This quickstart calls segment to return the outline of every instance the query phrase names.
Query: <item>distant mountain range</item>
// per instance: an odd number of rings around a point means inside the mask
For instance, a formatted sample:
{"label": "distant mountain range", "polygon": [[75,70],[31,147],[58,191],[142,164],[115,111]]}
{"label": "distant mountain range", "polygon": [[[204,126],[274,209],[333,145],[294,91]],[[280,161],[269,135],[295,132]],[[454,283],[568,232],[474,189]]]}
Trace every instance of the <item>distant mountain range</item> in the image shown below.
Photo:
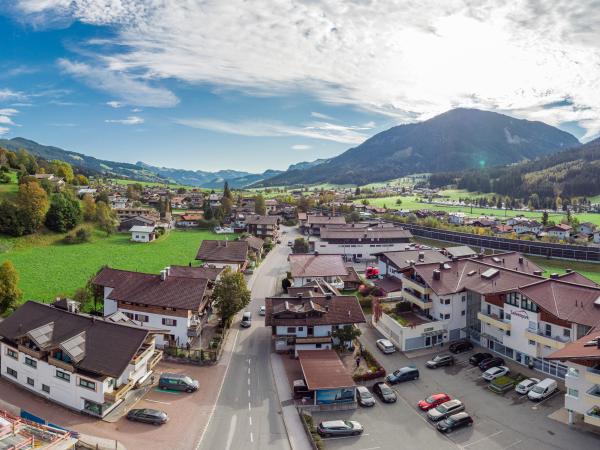
{"label": "distant mountain range", "polygon": [[572,135],[544,123],[517,119],[501,114],[473,109],[458,108],[447,112],[423,122],[397,126],[377,134],[356,147],[313,167],[293,167],[284,173],[259,183],[255,186],[266,186],[320,183],[325,182],[363,185],[368,183],[393,179],[415,173],[437,172],[470,168],[504,165],[532,159],[578,145],[579,141]]}

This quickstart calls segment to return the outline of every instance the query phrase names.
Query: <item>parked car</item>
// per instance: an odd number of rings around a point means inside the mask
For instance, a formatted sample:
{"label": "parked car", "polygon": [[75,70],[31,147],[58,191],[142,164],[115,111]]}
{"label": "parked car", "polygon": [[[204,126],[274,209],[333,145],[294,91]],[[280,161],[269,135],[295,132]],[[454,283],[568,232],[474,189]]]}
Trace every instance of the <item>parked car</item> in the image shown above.
{"label": "parked car", "polygon": [[305,398],[312,398],[314,394],[314,391],[310,391],[305,383],[304,379],[293,380],[293,397],[297,400]]}
{"label": "parked car", "polygon": [[380,339],[376,341],[377,348],[378,347],[383,353],[387,354],[394,353],[396,350],[395,346],[387,339]]}
{"label": "parked car", "polygon": [[468,413],[464,412],[460,412],[453,415],[444,420],[440,421],[437,425],[437,429],[441,432],[445,433],[449,433],[455,430],[466,426],[470,426],[473,424],[473,420]]}
{"label": "parked car", "polygon": [[260,305],[259,311],[259,315],[261,316],[265,316],[266,314],[266,308],[263,304],[261,307]]}
{"label": "parked car", "polygon": [[292,241],[288,241],[287,245],[288,247],[292,247],[293,246],[293,242]]}
{"label": "parked car", "polygon": [[479,367],[481,371],[485,371],[493,367],[504,365],[504,361],[502,358],[498,357],[492,357],[494,358],[487,359],[483,361],[479,364]]}
{"label": "parked car", "polygon": [[446,418],[452,415],[464,410],[464,404],[460,400],[454,399],[440,405],[435,408],[429,410],[427,414],[428,419],[434,422],[437,422]]}
{"label": "parked car", "polygon": [[378,382],[374,384],[372,389],[373,393],[377,395],[383,402],[388,403],[393,403],[397,401],[397,396],[393,389],[388,385],[384,382]]}
{"label": "parked car", "polygon": [[145,408],[143,409],[133,409],[128,412],[126,416],[128,420],[157,425],[161,425],[165,423],[169,420],[168,416],[165,412],[158,410]]}
{"label": "parked car", "polygon": [[515,391],[520,394],[527,394],[536,384],[540,383],[540,380],[536,378],[529,378],[522,381],[515,386]]}
{"label": "parked car", "polygon": [[558,386],[556,381],[550,378],[545,378],[545,379],[536,384],[527,394],[529,399],[535,401],[540,401],[550,396],[557,390]]}
{"label": "parked car", "polygon": [[450,395],[443,393],[438,393],[431,395],[425,399],[419,401],[418,406],[422,411],[427,411],[440,405],[441,404],[451,400]]}
{"label": "parked car", "polygon": [[242,319],[240,325],[245,328],[251,327],[252,313],[248,311],[245,311],[243,314]]}
{"label": "parked car", "polygon": [[482,362],[493,357],[494,356],[489,353],[485,353],[479,352],[481,353],[476,353],[472,355],[469,359],[469,363],[472,365],[477,366]]}
{"label": "parked car", "polygon": [[357,392],[357,398],[359,405],[366,407],[370,407],[375,405],[375,401],[373,396],[366,386],[358,386],[356,390]]}
{"label": "parked car", "polygon": [[189,393],[197,391],[199,388],[199,384],[198,380],[194,380],[188,376],[181,374],[168,373],[164,373],[160,375],[159,382],[159,388],[165,390],[184,391]]}
{"label": "parked car", "polygon": [[451,355],[445,354],[441,354],[443,355],[436,355],[433,359],[426,362],[426,367],[433,369],[436,368],[443,366],[447,366],[454,365],[454,357]]}
{"label": "parked car", "polygon": [[482,378],[488,381],[491,381],[496,379],[509,373],[509,368],[505,366],[497,366],[491,368],[487,370],[482,374]]}
{"label": "parked car", "polygon": [[458,341],[454,342],[449,345],[449,351],[452,353],[460,353],[473,349],[473,344],[469,341],[463,340],[465,341]]}
{"label": "parked car", "polygon": [[394,384],[407,381],[414,380],[419,378],[419,371],[416,367],[412,366],[406,366],[395,371],[387,376],[386,379],[389,383]]}
{"label": "parked car", "polygon": [[333,421],[326,421],[319,423],[317,430],[318,434],[324,437],[335,436],[353,436],[360,435],[363,431],[363,427],[359,422],[346,420],[335,420]]}

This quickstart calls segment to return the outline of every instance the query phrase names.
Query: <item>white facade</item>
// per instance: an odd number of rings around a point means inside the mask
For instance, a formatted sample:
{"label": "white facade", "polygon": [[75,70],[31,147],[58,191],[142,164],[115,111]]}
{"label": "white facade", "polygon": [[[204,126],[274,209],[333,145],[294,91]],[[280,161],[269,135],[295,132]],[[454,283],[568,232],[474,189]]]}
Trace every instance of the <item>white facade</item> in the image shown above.
{"label": "white facade", "polygon": [[517,223],[513,225],[513,229],[517,234],[528,233],[533,233],[537,234],[541,232],[543,226],[539,225],[532,225],[529,223],[525,222],[523,223]]}
{"label": "white facade", "polygon": [[132,231],[131,234],[131,241],[136,242],[149,242],[154,239],[152,239],[153,233],[149,232],[136,231]]}
{"label": "white facade", "polygon": [[463,225],[465,220],[465,213],[459,212],[452,212],[454,213],[449,213],[448,218],[448,222],[455,225]]}
{"label": "white facade", "polygon": [[[402,351],[416,350],[422,348],[432,347],[440,344],[448,340],[448,321],[433,321],[414,326],[404,326],[387,314],[383,313],[377,323],[372,318],[374,326],[399,349]],[[436,336],[435,340],[432,336]]]}
{"label": "white facade", "polygon": [[600,231],[595,231],[593,235],[593,242],[599,244],[600,244]]}
{"label": "white facade", "polygon": [[555,237],[561,240],[569,239],[570,235],[570,230],[552,229],[547,231],[547,235],[553,237]]}
{"label": "white facade", "polygon": [[565,407],[569,413],[569,423],[573,423],[576,416],[582,417],[584,422],[588,424],[600,427],[600,415],[590,415],[589,412],[595,407],[600,409],[600,370],[584,366],[571,361],[566,362],[568,369],[565,378]]}
{"label": "white facade", "polygon": [[308,277],[293,277],[292,287],[302,287],[316,280],[325,282],[337,289],[343,289],[344,283],[339,276],[312,276]]}
{"label": "white facade", "polygon": [[315,241],[315,251],[317,251],[321,254],[329,254],[342,255],[346,260],[355,259],[372,259],[374,258],[373,254],[382,252],[401,251],[406,250],[409,245],[405,242],[397,243],[380,243],[380,244],[369,242],[351,244],[331,243],[321,240]]}

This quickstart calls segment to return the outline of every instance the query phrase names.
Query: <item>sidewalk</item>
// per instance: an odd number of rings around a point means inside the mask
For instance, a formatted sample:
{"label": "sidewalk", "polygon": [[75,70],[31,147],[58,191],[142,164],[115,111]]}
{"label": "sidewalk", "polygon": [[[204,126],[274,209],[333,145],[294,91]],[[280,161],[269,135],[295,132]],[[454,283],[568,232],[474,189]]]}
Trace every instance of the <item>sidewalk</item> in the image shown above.
{"label": "sidewalk", "polygon": [[273,353],[271,355],[271,365],[278,395],[281,406],[283,419],[285,425],[292,450],[312,450],[312,446],[309,440],[293,400],[293,396],[285,370],[281,355]]}

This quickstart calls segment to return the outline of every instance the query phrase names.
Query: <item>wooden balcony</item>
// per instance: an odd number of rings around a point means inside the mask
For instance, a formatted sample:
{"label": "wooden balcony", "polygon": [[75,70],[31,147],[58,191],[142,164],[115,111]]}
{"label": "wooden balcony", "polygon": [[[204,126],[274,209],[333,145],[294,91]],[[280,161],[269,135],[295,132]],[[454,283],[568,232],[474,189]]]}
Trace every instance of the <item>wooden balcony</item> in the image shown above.
{"label": "wooden balcony", "polygon": [[132,360],[132,362],[135,366],[137,364],[145,357],[150,353],[154,352],[155,348],[155,347],[152,343],[152,345],[148,344],[144,344],[137,353]]}
{"label": "wooden balcony", "polygon": [[480,312],[477,313],[477,318],[481,321],[487,324],[500,329],[506,331],[511,329],[511,324],[500,319],[500,317],[496,315],[487,314]]}
{"label": "wooden balcony", "polygon": [[48,364],[52,365],[59,368],[70,372],[75,372],[74,367],[72,364],[68,363],[65,362],[50,356],[48,356]]}
{"label": "wooden balcony", "polygon": [[113,403],[122,399],[134,386],[134,382],[131,380],[129,380],[128,383],[122,385],[118,388],[115,389],[111,392],[105,394],[105,401]]}
{"label": "wooden balcony", "polygon": [[431,309],[433,305],[432,301],[423,297],[420,298],[408,290],[404,289],[402,292],[402,297],[407,301],[417,306],[422,310]]}
{"label": "wooden balcony", "polygon": [[163,351],[161,350],[155,350],[154,354],[151,358],[148,363],[148,371],[153,370],[153,369],[163,357]]}
{"label": "wooden balcony", "polygon": [[22,345],[18,345],[18,351],[26,354],[32,357],[37,359],[41,359],[43,355],[42,351],[37,351],[28,347]]}

